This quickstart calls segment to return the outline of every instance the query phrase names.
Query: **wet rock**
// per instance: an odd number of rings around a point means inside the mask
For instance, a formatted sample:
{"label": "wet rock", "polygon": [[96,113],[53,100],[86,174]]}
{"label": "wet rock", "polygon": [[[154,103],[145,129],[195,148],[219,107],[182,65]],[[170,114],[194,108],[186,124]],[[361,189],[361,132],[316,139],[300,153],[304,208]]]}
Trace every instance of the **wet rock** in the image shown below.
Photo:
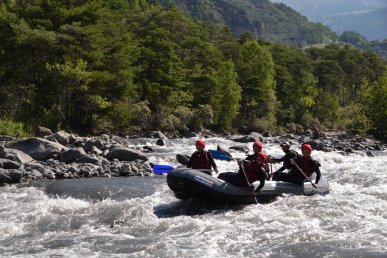
{"label": "wet rock", "polygon": [[71,135],[63,131],[59,131],[59,132],[53,134],[45,137],[45,139],[49,140],[50,141],[56,141],[64,146],[68,146],[70,142],[71,139],[75,140],[74,139],[74,137],[71,137]]}
{"label": "wet rock", "polygon": [[12,178],[8,175],[8,173],[2,170],[0,170],[0,185],[5,184],[9,184],[13,183],[13,182]]}
{"label": "wet rock", "polygon": [[199,135],[197,133],[193,132],[185,132],[183,135],[184,138],[191,138],[196,137]]}
{"label": "wet rock", "polygon": [[50,169],[45,169],[42,174],[43,177],[49,179],[55,179],[56,177],[54,172]]}
{"label": "wet rock", "polygon": [[133,161],[137,159],[140,159],[144,161],[147,161],[148,159],[145,154],[137,150],[126,148],[114,148],[107,153],[106,157],[109,159],[117,159],[121,161]]}
{"label": "wet rock", "polygon": [[305,130],[302,134],[302,135],[310,137],[313,136],[313,131],[310,129]]}
{"label": "wet rock", "polygon": [[19,183],[21,181],[22,177],[22,171],[18,170],[11,170],[7,172],[8,176],[11,178],[13,184],[14,183]]}
{"label": "wet rock", "polygon": [[30,175],[31,175],[36,179],[42,179],[43,177],[43,175],[37,170],[33,169],[30,173]]}
{"label": "wet rock", "polygon": [[249,151],[249,149],[247,147],[243,146],[232,146],[228,148],[231,149],[246,153],[250,152]]}
{"label": "wet rock", "polygon": [[173,145],[171,141],[163,134],[160,132],[158,132],[158,138],[159,138],[156,142],[157,145],[161,146],[172,147]]}
{"label": "wet rock", "polygon": [[0,168],[9,169],[17,169],[21,167],[21,163],[6,159],[4,159],[0,158]]}
{"label": "wet rock", "polygon": [[81,157],[86,156],[86,154],[83,148],[73,148],[59,153],[59,160],[62,162],[68,163],[72,162]]}
{"label": "wet rock", "polygon": [[53,155],[53,153],[60,152],[63,150],[67,150],[68,148],[58,143],[57,143],[44,139],[37,138],[33,137],[34,138],[30,138],[16,142],[12,147],[25,153],[32,157],[33,159],[40,160],[45,160],[49,158],[49,157]]}
{"label": "wet rock", "polygon": [[264,141],[264,137],[260,134],[255,132],[253,132],[249,134],[251,135],[247,135],[240,138],[233,139],[233,141],[244,143],[246,143],[258,141],[262,142]]}
{"label": "wet rock", "polygon": [[101,165],[101,161],[96,157],[87,156],[83,156],[78,158],[75,160],[75,163],[88,163],[96,165]]}
{"label": "wet rock", "polygon": [[130,163],[123,163],[119,171],[120,176],[128,176],[130,175],[132,171],[132,167],[131,167]]}
{"label": "wet rock", "polygon": [[177,154],[176,156],[176,160],[183,165],[187,165],[189,161],[190,157],[187,155]]}
{"label": "wet rock", "polygon": [[217,146],[217,151],[219,151],[223,153],[227,154],[231,156],[230,154],[225,147],[219,144]]}
{"label": "wet rock", "polygon": [[35,137],[43,138],[43,137],[52,135],[53,133],[50,129],[45,127],[39,126],[37,126],[35,130]]}
{"label": "wet rock", "polygon": [[33,160],[33,158],[27,154],[19,150],[15,149],[5,148],[0,146],[0,158],[2,158],[14,161],[18,163],[25,163]]}

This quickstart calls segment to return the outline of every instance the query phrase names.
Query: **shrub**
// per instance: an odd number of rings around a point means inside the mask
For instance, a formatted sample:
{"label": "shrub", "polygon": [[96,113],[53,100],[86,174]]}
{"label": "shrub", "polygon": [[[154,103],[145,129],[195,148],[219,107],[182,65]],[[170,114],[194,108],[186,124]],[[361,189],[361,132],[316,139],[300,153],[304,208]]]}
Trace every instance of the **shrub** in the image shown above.
{"label": "shrub", "polygon": [[10,120],[4,119],[0,119],[0,134],[5,135],[13,136],[18,137],[24,137],[32,135],[32,130],[31,128],[27,128],[23,123],[19,122],[15,122]]}

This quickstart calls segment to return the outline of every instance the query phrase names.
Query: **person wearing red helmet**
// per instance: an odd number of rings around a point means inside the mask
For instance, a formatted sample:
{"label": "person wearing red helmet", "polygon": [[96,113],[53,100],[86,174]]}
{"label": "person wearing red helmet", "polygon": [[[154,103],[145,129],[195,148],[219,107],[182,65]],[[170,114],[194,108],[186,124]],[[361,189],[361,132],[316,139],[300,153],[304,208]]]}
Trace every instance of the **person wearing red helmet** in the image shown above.
{"label": "person wearing red helmet", "polygon": [[245,159],[245,160],[252,161],[256,159],[258,153],[260,153],[262,151],[263,145],[261,142],[257,141],[253,143],[253,149],[254,153],[250,155],[248,155]]}
{"label": "person wearing red helmet", "polygon": [[203,169],[203,172],[210,174],[211,166],[214,170],[217,174],[218,173],[218,169],[213,157],[212,157],[211,153],[205,150],[205,141],[201,139],[198,139],[195,144],[197,151],[194,152],[191,156],[188,162],[187,166],[188,168],[199,169]]}
{"label": "person wearing red helmet", "polygon": [[256,159],[252,161],[241,160],[237,160],[238,164],[240,168],[238,173],[230,172],[220,174],[218,178],[219,178],[232,184],[239,186],[249,186],[256,181],[260,181],[260,185],[258,186],[256,190],[252,190],[251,195],[255,195],[261,190],[265,183],[266,177],[266,172],[263,167],[264,163],[265,163],[267,158],[265,154],[261,152],[256,154]]}
{"label": "person wearing red helmet", "polygon": [[[245,159],[245,161],[252,161],[256,160],[258,154],[263,152],[262,151],[263,146],[262,142],[258,141],[257,141],[253,143],[253,149],[254,153],[250,155],[248,155]],[[267,159],[266,158],[263,165],[263,169],[265,170],[267,176],[266,177],[267,180],[269,180],[271,176],[270,173],[269,165],[267,161]]]}
{"label": "person wearing red helmet", "polygon": [[297,184],[301,184],[314,173],[316,173],[316,179],[313,185],[318,184],[321,177],[321,173],[319,168],[321,165],[316,161],[312,159],[311,154],[313,149],[312,149],[311,145],[307,144],[302,144],[301,148],[302,156],[291,160],[293,167],[288,173],[282,173],[275,177],[276,181],[284,181],[293,183]]}

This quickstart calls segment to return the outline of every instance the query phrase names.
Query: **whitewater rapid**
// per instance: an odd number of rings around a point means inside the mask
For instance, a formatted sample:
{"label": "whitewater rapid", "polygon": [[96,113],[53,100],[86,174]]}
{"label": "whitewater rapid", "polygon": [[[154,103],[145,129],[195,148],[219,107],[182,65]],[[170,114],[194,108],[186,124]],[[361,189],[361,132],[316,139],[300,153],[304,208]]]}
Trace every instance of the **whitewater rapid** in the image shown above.
{"label": "whitewater rapid", "polygon": [[[387,152],[376,152],[374,157],[361,153],[344,155],[337,152],[313,151],[312,156],[322,164],[321,171],[330,181],[331,193],[325,196],[283,196],[270,203],[244,206],[221,206],[204,204],[196,201],[181,201],[175,198],[166,183],[165,176],[118,178],[105,178],[51,181],[27,187],[21,186],[0,187],[0,257],[387,257]],[[172,140],[175,146],[171,148],[155,146],[153,142],[148,143],[157,151],[148,155],[152,163],[176,165],[175,154],[191,154],[194,150],[194,139],[188,139]],[[222,138],[211,138],[207,140],[207,149],[216,149],[218,142],[226,147],[238,145],[245,145],[251,150],[251,144],[238,144]],[[282,156],[279,144],[265,143],[263,151],[274,156]],[[217,161],[220,172],[236,170],[237,166],[235,162]],[[244,157],[245,153],[231,152],[234,157]],[[299,146],[292,146],[295,150],[299,151]],[[276,165],[272,168],[277,169],[280,165]]]}

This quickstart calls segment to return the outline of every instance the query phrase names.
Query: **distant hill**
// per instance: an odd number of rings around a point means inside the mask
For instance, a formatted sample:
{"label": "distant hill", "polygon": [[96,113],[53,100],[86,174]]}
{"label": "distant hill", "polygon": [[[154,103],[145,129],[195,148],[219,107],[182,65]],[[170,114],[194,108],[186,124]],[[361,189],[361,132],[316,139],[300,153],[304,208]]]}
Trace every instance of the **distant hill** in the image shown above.
{"label": "distant hill", "polygon": [[283,3],[306,16],[312,21],[321,23],[328,26],[335,31],[340,34],[346,31],[355,31],[366,37],[369,40],[383,39],[387,38],[387,0],[302,0],[271,0],[274,2]]}
{"label": "distant hill", "polygon": [[322,43],[330,43],[335,41],[337,36],[333,31],[319,23],[312,23],[306,18],[284,4],[273,3],[268,0],[203,0],[199,1],[185,0],[155,0],[150,2],[158,3],[168,7],[177,7],[198,20],[227,25],[237,36],[245,32],[250,32],[254,35],[262,39],[274,42],[284,43],[302,47],[306,45]]}

